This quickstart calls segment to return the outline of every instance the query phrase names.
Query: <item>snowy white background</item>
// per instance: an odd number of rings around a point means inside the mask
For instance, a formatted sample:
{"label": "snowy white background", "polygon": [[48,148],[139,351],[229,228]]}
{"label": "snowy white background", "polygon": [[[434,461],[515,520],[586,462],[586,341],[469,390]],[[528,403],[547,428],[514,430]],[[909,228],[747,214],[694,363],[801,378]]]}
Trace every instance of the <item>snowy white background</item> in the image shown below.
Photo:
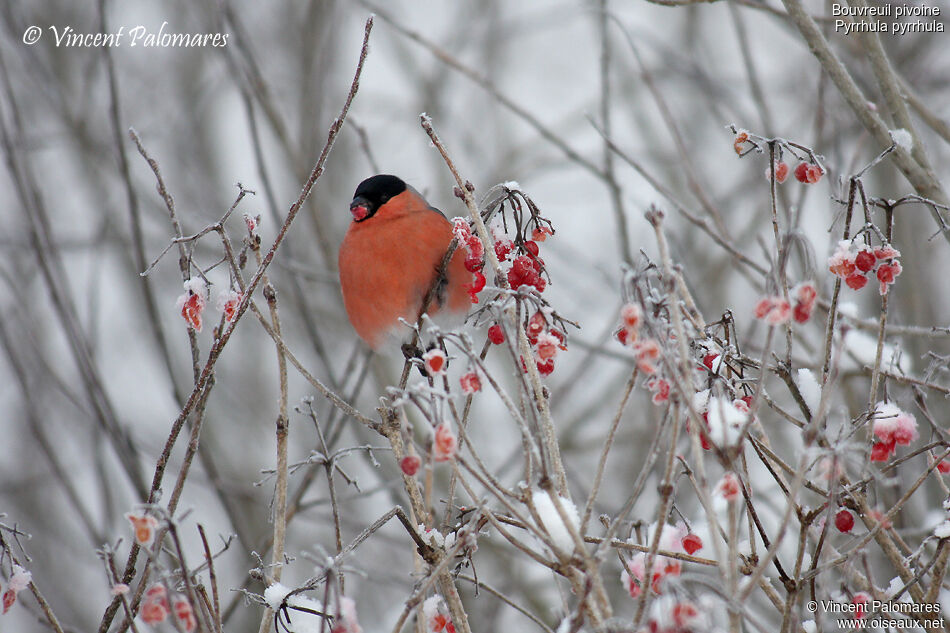
{"label": "snowy white background", "polygon": [[[149,275],[172,365],[165,365],[145,305],[131,238],[128,183],[139,210],[147,260],[157,257],[173,234],[152,174],[125,134],[133,126],[161,168],[186,235],[221,217],[237,195],[236,181],[257,192],[238,211],[262,215],[264,245],[299,192],[348,89],[370,5],[357,2],[78,2],[13,0],[0,6],[1,118],[8,135],[0,177],[0,498],[1,521],[33,535],[23,542],[34,578],[66,626],[94,631],[111,596],[96,548],[119,540],[117,561],[124,562],[131,536],[122,515],[138,501],[101,426],[62,315],[76,326],[109,406],[135,446],[146,482],[191,381],[187,331],[174,306],[182,286],[173,251]],[[572,488],[583,493],[631,363],[610,339],[620,305],[621,249],[609,187],[497,98],[395,28],[410,29],[480,76],[573,151],[602,170],[605,144],[590,120],[602,124],[601,35],[595,2],[405,2],[380,6],[360,90],[324,174],[270,272],[280,298],[285,338],[312,373],[348,394],[362,361],[357,340],[345,317],[335,273],[336,249],[350,219],[346,207],[357,183],[375,171],[356,130],[362,129],[379,172],[399,174],[450,216],[464,213],[447,170],[418,124],[418,113],[427,111],[464,175],[482,192],[500,181],[517,180],[558,230],[542,252],[553,280],[547,294],[559,311],[583,325],[548,382]],[[833,280],[823,265],[840,233],[840,221],[829,234],[846,190],[837,179],[858,170],[882,149],[860,128],[777,3],[718,3],[681,7],[611,1],[608,40],[612,138],[698,216],[709,218],[695,191],[720,213],[733,240],[746,255],[762,264],[772,236],[763,156],[735,157],[728,123],[810,146],[823,155],[831,172],[817,185],[784,184],[781,204],[799,216],[798,227],[814,248],[819,294],[827,300]],[[202,523],[210,535],[240,534],[217,564],[223,603],[240,602],[228,630],[255,630],[261,609],[244,607],[236,594],[271,528],[268,521],[272,482],[260,472],[273,467],[277,386],[273,345],[251,319],[245,320],[219,362],[202,437],[202,452],[184,491],[182,530],[193,564],[201,557],[193,524]],[[653,202],[666,211],[672,248],[708,322],[732,309],[744,340],[762,342],[749,311],[763,288],[621,159],[613,156],[633,253],[656,251],[643,211]],[[894,243],[903,253],[904,272],[891,297],[891,323],[946,327],[950,322],[947,244],[922,206],[899,212]],[[391,524],[359,551],[347,582],[366,630],[389,630],[412,582],[409,551],[402,528]],[[936,116],[948,116],[948,39],[935,34],[883,38],[893,63]],[[102,32],[98,4],[104,4],[106,30],[143,25],[155,31],[231,33],[224,49],[56,48],[49,25],[71,26],[78,32]],[[517,599],[554,626],[560,601],[550,573],[510,563],[500,542],[481,541],[479,577]],[[378,469],[359,456],[344,463],[364,491],[346,490],[344,530],[349,539],[395,503],[405,503],[392,458],[380,450]],[[640,389],[623,420],[598,511],[611,512],[626,495],[659,412]],[[301,553],[333,549],[325,486],[317,482],[289,529],[287,585],[308,578],[313,568]],[[470,433],[510,483],[517,480],[518,434],[494,399],[477,401]],[[823,22],[828,37],[870,100],[882,103],[856,43]],[[521,615],[465,593],[477,631],[524,627]],[[370,415],[398,367],[392,359],[377,359],[353,404]],[[947,354],[947,336],[900,338],[910,373],[922,376],[927,350]],[[912,189],[888,161],[867,177],[869,195],[897,198]],[[909,508],[905,523],[927,530],[942,520],[936,487]],[[938,178],[947,179],[950,145],[915,118]],[[839,423],[862,410],[867,380],[858,376],[835,403]],[[292,416],[292,462],[305,458],[316,442],[309,419]],[[0,619],[1,630],[44,630],[27,605]],[[817,325],[799,348],[801,367],[818,364],[823,333]],[[846,295],[863,318],[876,319],[880,298],[869,292]],[[341,445],[384,443],[356,424],[344,426]],[[632,517],[652,521],[656,486],[649,484]],[[106,53],[114,66],[120,139],[114,135]],[[57,309],[40,260],[51,260],[65,306]],[[34,178],[37,198],[26,202],[13,173]],[[29,227],[45,222],[53,244],[38,249]],[[44,28],[42,40],[30,47],[20,40],[30,24]],[[949,408],[934,392],[927,404],[942,423]],[[291,403],[312,393],[302,380],[291,378]],[[905,409],[914,406],[907,388],[890,386]],[[623,604],[619,564],[608,589]],[[200,245],[195,256],[211,265],[217,251]],[[203,354],[211,344],[210,325],[198,337]],[[129,162],[129,181],[120,172],[119,146]],[[255,153],[250,119],[261,140],[262,161]],[[169,472],[176,473],[183,449],[177,447]],[[317,397],[318,415],[329,417],[330,407]],[[234,515],[225,513],[220,495],[228,495]],[[59,468],[78,497],[70,501]],[[818,15],[828,7],[814,1],[806,6]],[[764,98],[754,96],[750,69]],[[633,41],[650,77],[635,60]],[[239,236],[239,214],[229,227]],[[210,280],[227,283],[218,269]]]}

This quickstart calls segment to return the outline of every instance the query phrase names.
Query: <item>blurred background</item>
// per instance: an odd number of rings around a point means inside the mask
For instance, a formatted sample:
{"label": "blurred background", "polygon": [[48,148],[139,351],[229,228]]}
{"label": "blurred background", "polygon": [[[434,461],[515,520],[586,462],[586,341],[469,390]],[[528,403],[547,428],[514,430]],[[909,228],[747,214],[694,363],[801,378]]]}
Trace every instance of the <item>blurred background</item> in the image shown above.
{"label": "blurred background", "polygon": [[[667,212],[670,243],[707,322],[732,309],[742,338],[754,348],[764,340],[748,314],[765,286],[676,206],[728,238],[748,258],[768,268],[772,234],[765,155],[735,156],[729,124],[814,148],[830,171],[816,186],[787,182],[780,191],[780,217],[809,243],[812,255],[790,262],[792,280],[814,276],[824,300],[834,284],[825,263],[841,233],[842,181],[884,150],[861,127],[775,0],[702,3],[503,1],[282,1],[263,3],[242,0],[86,2],[9,0],[0,6],[0,116],[3,128],[0,210],[0,522],[32,535],[20,540],[35,581],[68,630],[95,631],[112,595],[98,550],[108,543],[124,565],[131,535],[123,515],[134,508],[194,379],[188,333],[175,302],[183,292],[176,248],[140,277],[175,235],[153,175],[126,132],[131,126],[159,167],[186,236],[218,220],[237,198],[237,183],[257,193],[244,199],[226,226],[236,245],[244,234],[241,214],[261,215],[263,244],[267,247],[314,164],[350,86],[367,15],[377,15],[358,95],[327,166],[268,273],[279,294],[283,337],[310,371],[372,418],[400,360],[367,356],[344,315],[336,273],[336,251],[350,220],[346,207],[358,182],[373,173],[397,173],[449,216],[464,214],[449,173],[418,123],[427,112],[460,169],[481,194],[498,182],[517,181],[558,231],[542,248],[552,280],[546,295],[559,312],[581,324],[548,383],[573,491],[584,495],[631,362],[611,337],[621,302],[622,265],[655,255],[655,241],[642,213],[653,203]],[[223,604],[230,607],[229,631],[256,630],[262,609],[245,606],[240,589],[263,591],[248,575],[269,539],[278,390],[274,345],[251,317],[243,321],[217,364],[197,458],[178,509],[190,565],[203,557],[194,524],[203,524],[216,551],[226,535],[237,535],[216,563]],[[891,296],[890,323],[924,327],[950,325],[947,243],[924,205],[910,205],[897,212],[894,241],[905,269]],[[947,178],[950,52],[946,33],[881,37],[892,63],[919,107],[912,116],[938,178]],[[346,584],[366,631],[390,629],[412,587],[410,550],[403,529],[393,523],[357,550]],[[286,585],[313,575],[313,558],[335,550],[325,482],[302,467],[291,476],[291,496],[300,508],[288,529]],[[377,450],[373,461],[357,452],[340,463],[360,488],[339,481],[345,543],[405,496],[390,452]],[[559,621],[556,582],[537,567],[510,564],[501,540],[482,539],[477,574],[555,627]],[[597,512],[615,511],[635,477],[658,413],[644,388],[624,416]],[[477,398],[469,433],[509,484],[518,480],[519,435],[494,397]],[[193,48],[115,47],[56,46],[56,32],[108,33],[141,25],[149,32],[228,34],[226,46]],[[857,38],[835,32],[830,3],[805,3],[868,99],[890,120]],[[908,373],[946,385],[947,350],[945,335],[891,337],[903,352]],[[313,407],[338,446],[385,446],[383,438],[336,415],[318,394]],[[480,631],[525,625],[524,617],[487,596],[465,592],[470,617]],[[866,177],[868,195],[896,199],[914,190],[887,160]],[[833,414],[846,421],[866,406],[867,380],[856,372],[853,391],[846,376]],[[311,419],[291,416],[291,462],[302,462],[318,444]],[[45,630],[31,598],[0,620],[2,630]],[[799,367],[820,367],[821,321],[796,349]],[[869,323],[878,317],[880,297],[867,291],[841,295]],[[220,243],[212,234],[195,245],[194,259],[207,268],[220,258]],[[651,521],[656,487],[649,485],[632,516]],[[173,453],[163,488],[169,494],[187,442],[183,437]],[[291,405],[315,393],[291,371]],[[202,365],[211,344],[213,313],[197,338]],[[213,297],[228,281],[224,267],[209,271]],[[949,412],[942,397],[931,397],[929,406],[939,421]],[[39,42],[23,42],[29,26],[43,29]],[[657,190],[629,161],[636,161],[664,191]],[[607,577],[619,604],[624,588]],[[488,361],[510,375],[500,354]],[[630,160],[610,151],[604,135]]]}

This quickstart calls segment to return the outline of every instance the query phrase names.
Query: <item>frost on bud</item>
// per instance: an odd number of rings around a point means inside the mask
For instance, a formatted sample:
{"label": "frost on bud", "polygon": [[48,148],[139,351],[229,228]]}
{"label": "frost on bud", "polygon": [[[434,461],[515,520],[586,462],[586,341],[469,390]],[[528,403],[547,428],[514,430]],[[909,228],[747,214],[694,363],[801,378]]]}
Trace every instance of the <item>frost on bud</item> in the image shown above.
{"label": "frost on bud", "polygon": [[135,513],[126,513],[125,518],[131,522],[133,529],[136,542],[143,547],[150,547],[154,541],[155,529],[158,524],[157,519],[144,513],[139,514]]}
{"label": "frost on bud", "polygon": [[243,218],[247,229],[249,234],[252,238],[256,237],[261,221],[261,216],[251,216],[247,214],[244,214]]}
{"label": "frost on bud", "polygon": [[407,455],[400,460],[400,467],[403,473],[407,476],[412,477],[416,475],[421,465],[421,458],[415,455]]}
{"label": "frost on bud", "polygon": [[852,530],[855,522],[852,513],[846,509],[841,509],[836,513],[834,521],[835,525],[839,532],[846,533]]}
{"label": "frost on bud", "polygon": [[188,326],[198,332],[202,330],[202,313],[206,306],[208,291],[206,283],[201,277],[193,277],[184,283],[185,293],[179,296],[177,300],[177,305]]}
{"label": "frost on bud", "polygon": [[448,461],[454,458],[457,450],[457,439],[448,422],[441,422],[435,430],[432,451],[433,449],[433,459],[437,462],[441,462]]}
{"label": "frost on bud", "polygon": [[444,375],[447,367],[447,358],[444,352],[436,347],[423,354],[422,358],[425,370],[429,376],[434,377]]}
{"label": "frost on bud", "polygon": [[466,373],[460,377],[460,383],[463,393],[467,395],[471,395],[481,390],[481,381],[476,371],[473,370]]}

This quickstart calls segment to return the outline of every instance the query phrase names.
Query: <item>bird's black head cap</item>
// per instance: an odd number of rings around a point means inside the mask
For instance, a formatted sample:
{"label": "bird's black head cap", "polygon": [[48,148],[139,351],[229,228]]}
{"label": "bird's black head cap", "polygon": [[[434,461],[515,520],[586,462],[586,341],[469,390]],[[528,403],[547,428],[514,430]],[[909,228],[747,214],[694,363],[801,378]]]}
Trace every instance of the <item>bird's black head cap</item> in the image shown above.
{"label": "bird's black head cap", "polygon": [[354,194],[350,209],[355,221],[359,222],[372,217],[380,207],[392,198],[406,191],[407,187],[406,183],[395,175],[379,174],[366,179],[359,184]]}

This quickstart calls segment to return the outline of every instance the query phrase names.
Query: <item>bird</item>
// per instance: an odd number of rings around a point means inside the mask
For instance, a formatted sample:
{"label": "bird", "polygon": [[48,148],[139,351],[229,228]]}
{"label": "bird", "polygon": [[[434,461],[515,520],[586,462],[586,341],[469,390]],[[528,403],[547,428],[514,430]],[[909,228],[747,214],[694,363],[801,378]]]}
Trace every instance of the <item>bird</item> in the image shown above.
{"label": "bird", "polygon": [[433,298],[425,311],[431,316],[439,314],[442,322],[460,321],[471,305],[470,295],[466,285],[473,278],[465,264],[465,248],[458,247],[446,267],[444,279],[439,279],[439,270],[453,237],[453,225],[439,210],[429,204],[420,193],[396,175],[378,174],[364,180],[357,186],[350,207],[352,219],[339,249],[338,266],[344,306],[349,320],[359,337],[373,350],[379,351],[390,345],[405,342],[410,331],[399,319],[415,324],[420,315],[426,295],[438,281]]}

